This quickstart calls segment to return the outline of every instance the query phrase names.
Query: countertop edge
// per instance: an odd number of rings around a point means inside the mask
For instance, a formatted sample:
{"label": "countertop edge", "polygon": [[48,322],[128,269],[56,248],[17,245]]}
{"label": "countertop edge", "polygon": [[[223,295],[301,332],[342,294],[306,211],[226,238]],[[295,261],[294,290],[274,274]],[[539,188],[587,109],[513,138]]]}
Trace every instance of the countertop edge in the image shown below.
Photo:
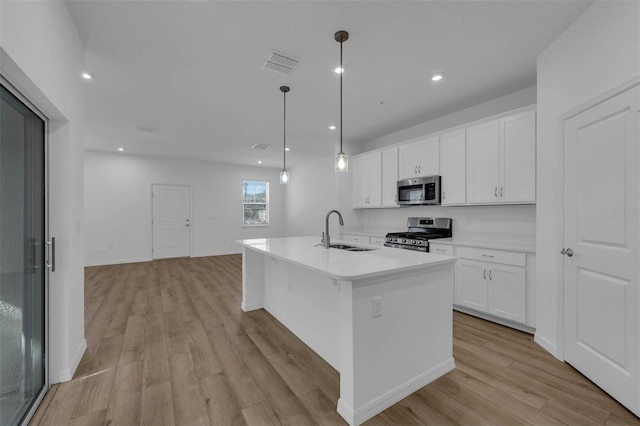
{"label": "countertop edge", "polygon": [[[457,261],[457,257],[447,256],[437,254],[444,259],[429,262],[429,264],[417,264],[386,271],[378,271],[374,272],[348,276],[335,274],[330,272],[284,256],[250,245],[244,243],[242,239],[235,242],[244,248],[253,250],[290,263],[340,281],[355,281],[407,272],[422,269],[428,270],[433,268],[437,268]],[[375,247],[370,245],[362,244],[358,244],[362,246]],[[340,240],[335,240],[335,242],[348,242]]]}
{"label": "countertop edge", "polygon": [[523,247],[524,244],[520,244],[516,243],[512,245],[497,241],[486,241],[464,240],[465,239],[457,240],[450,238],[438,239],[430,240],[430,244],[439,244],[453,246],[459,246],[490,249],[521,252],[532,254],[536,254],[535,246],[529,247]]}

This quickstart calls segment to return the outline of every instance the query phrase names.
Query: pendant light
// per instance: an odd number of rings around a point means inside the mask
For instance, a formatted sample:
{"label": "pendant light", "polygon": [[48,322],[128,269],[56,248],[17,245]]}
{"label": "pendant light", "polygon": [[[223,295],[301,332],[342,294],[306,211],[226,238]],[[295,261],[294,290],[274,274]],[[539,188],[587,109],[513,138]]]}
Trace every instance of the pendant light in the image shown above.
{"label": "pendant light", "polygon": [[344,72],[343,61],[343,42],[347,41],[349,36],[348,32],[344,31],[337,31],[334,36],[335,40],[340,43],[340,93],[340,150],[336,157],[335,168],[336,172],[348,172],[348,156],[343,151],[343,108],[342,104],[343,92],[343,76]]}
{"label": "pendant light", "polygon": [[287,151],[286,142],[286,93],[290,91],[290,88],[287,86],[281,86],[280,90],[283,94],[283,140],[283,169],[280,173],[280,184],[288,184],[290,179],[289,173],[286,169],[286,149]]}

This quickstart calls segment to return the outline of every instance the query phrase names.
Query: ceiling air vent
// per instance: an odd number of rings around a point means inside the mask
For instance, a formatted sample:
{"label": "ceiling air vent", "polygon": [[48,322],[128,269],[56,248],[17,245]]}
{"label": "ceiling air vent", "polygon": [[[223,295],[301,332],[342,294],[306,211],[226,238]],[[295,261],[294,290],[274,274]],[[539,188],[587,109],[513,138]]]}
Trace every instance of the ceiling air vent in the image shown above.
{"label": "ceiling air vent", "polygon": [[137,125],[136,124],[135,129],[137,132],[150,133],[156,133],[157,129],[155,127],[143,125]]}
{"label": "ceiling air vent", "polygon": [[257,143],[251,146],[252,149],[262,150],[265,151],[270,149],[271,147],[271,145],[262,143]]}
{"label": "ceiling air vent", "polygon": [[296,67],[299,63],[299,61],[284,55],[272,52],[271,56],[267,59],[263,67],[279,73],[286,74],[290,74]]}

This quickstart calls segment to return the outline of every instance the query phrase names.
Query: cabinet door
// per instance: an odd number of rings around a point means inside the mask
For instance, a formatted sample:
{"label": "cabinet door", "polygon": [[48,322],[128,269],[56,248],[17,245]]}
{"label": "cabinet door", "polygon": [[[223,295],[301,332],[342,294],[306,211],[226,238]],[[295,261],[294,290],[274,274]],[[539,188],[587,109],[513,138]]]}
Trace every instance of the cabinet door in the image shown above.
{"label": "cabinet door", "polygon": [[366,195],[365,194],[365,189],[362,187],[365,181],[362,176],[366,168],[364,162],[365,158],[361,156],[359,157],[352,157],[350,166],[352,173],[352,204],[353,208],[360,208],[364,207]]}
{"label": "cabinet door", "polygon": [[368,188],[366,196],[366,207],[380,207],[382,204],[382,152],[376,152],[367,156],[367,168],[368,172],[363,177],[367,180],[364,186]]}
{"label": "cabinet door", "polygon": [[468,170],[469,172],[468,178],[469,202],[479,204],[495,203],[499,202],[498,196],[499,184],[500,155],[499,154],[500,141],[499,134],[499,122],[497,120],[471,127],[467,129]]}
{"label": "cabinet door", "polygon": [[428,176],[440,174],[439,153],[439,138],[429,138],[418,143],[419,147],[418,176]]}
{"label": "cabinet door", "polygon": [[398,147],[392,148],[382,152],[382,207],[397,207],[397,192],[398,170]]}
{"label": "cabinet door", "polygon": [[526,323],[526,268],[495,264],[489,264],[488,275],[488,313],[517,322],[522,323]]}
{"label": "cabinet door", "polygon": [[527,112],[509,117],[500,120],[500,165],[500,185],[499,194],[501,202],[535,202],[536,194],[536,144],[535,111],[527,111]]}
{"label": "cabinet door", "polygon": [[399,179],[406,179],[418,176],[419,147],[418,142],[399,146]]}
{"label": "cabinet door", "polygon": [[440,164],[442,197],[442,205],[456,205],[465,204],[466,200],[466,138],[465,129],[445,134],[440,137],[440,150],[441,160]]}
{"label": "cabinet door", "polygon": [[455,302],[457,305],[464,306],[480,311],[487,312],[487,278],[488,272],[486,263],[463,259],[458,259],[456,266],[455,283],[456,294],[455,295]]}

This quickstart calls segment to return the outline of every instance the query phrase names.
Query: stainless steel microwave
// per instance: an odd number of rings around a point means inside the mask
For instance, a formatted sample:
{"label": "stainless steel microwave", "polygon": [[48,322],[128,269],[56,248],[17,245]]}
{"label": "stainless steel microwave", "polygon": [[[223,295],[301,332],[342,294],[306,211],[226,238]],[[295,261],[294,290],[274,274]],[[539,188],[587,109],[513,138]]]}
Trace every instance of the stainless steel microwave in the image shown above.
{"label": "stainless steel microwave", "polygon": [[441,187],[440,189],[441,178],[439,175],[416,178],[405,179],[397,182],[397,203],[400,205],[437,205],[441,204]]}

